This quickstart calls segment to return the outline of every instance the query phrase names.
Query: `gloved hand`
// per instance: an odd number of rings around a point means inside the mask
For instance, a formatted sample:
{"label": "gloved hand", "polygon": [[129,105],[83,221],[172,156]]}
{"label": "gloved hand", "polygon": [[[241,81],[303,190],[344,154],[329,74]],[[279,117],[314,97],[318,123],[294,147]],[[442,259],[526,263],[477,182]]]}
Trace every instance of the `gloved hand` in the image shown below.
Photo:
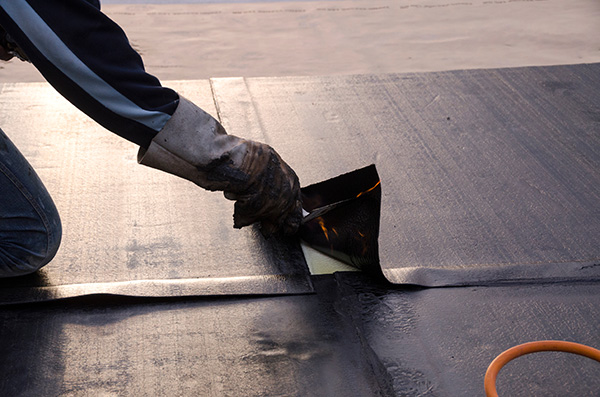
{"label": "gloved hand", "polygon": [[267,237],[279,231],[287,235],[294,234],[298,229],[302,216],[299,181],[293,170],[286,164],[272,147],[258,142],[250,141],[244,141],[246,153],[240,166],[230,163],[223,163],[211,171],[211,176],[223,178],[229,181],[224,193],[226,198],[236,201],[234,213],[234,227],[239,228],[250,225],[258,221],[261,221],[261,232]]}
{"label": "gloved hand", "polygon": [[165,126],[155,137],[148,149],[141,148],[137,158],[140,163],[183,177],[208,190],[224,191],[225,197],[236,201],[234,212],[234,227],[239,228],[261,221],[261,232],[266,236],[279,232],[290,235],[297,231],[302,217],[301,211],[300,184],[295,173],[270,146],[262,143],[246,140],[227,134],[221,125],[211,116],[184,98],[180,98],[180,102],[177,109]]}

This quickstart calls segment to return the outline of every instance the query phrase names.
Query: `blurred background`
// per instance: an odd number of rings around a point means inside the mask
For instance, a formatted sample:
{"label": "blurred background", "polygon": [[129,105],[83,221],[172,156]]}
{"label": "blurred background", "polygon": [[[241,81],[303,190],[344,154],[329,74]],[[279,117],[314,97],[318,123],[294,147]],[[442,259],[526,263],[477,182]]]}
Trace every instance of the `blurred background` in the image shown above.
{"label": "blurred background", "polygon": [[[102,0],[102,10],[125,30],[134,48],[142,55],[148,71],[163,80],[200,79],[215,77],[244,77],[412,72],[600,62],[600,2],[596,0],[471,0],[467,2],[450,0],[345,0],[322,1],[174,0]],[[0,65],[0,82],[22,82],[45,81],[34,68],[17,60]]]}

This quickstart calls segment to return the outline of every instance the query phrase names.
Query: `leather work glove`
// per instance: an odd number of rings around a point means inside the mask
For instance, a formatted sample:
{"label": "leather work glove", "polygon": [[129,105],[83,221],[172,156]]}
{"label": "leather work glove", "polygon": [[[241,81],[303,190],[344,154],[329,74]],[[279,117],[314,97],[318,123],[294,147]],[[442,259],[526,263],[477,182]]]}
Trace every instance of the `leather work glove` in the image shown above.
{"label": "leather work glove", "polygon": [[222,126],[211,116],[181,96],[178,108],[164,127],[153,139],[148,149],[141,148],[137,160],[142,164],[165,171],[189,180],[208,190],[215,191],[223,191],[226,198],[235,201],[234,210],[234,227],[240,228],[256,222],[261,222],[261,232],[267,237],[277,232],[289,235],[296,233],[301,221],[301,212],[300,185],[296,174],[281,158],[272,147],[262,143],[243,139],[227,134]]}
{"label": "leather work glove", "polygon": [[[236,169],[232,163],[226,164],[227,171],[220,167],[215,168],[212,172],[213,176],[219,174],[225,176],[232,170],[236,174],[240,172],[241,179],[231,178],[224,194],[226,198],[236,201],[234,208],[234,227],[240,228],[260,221],[262,235],[269,236],[279,231],[289,236],[296,232],[300,224],[302,216],[299,181],[294,171],[286,164],[272,147],[258,142],[250,141],[245,141],[246,154],[240,167]],[[225,171],[225,175],[221,173]]]}

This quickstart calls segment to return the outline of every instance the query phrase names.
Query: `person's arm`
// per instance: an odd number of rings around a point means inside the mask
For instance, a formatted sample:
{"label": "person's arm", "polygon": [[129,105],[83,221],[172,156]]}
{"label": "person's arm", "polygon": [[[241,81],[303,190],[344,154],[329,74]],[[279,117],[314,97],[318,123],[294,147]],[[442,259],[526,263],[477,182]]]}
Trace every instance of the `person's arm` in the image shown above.
{"label": "person's arm", "polygon": [[260,221],[265,235],[279,230],[292,234],[298,228],[301,217],[300,186],[295,174],[270,146],[228,135],[215,119],[170,89],[163,87],[155,77],[145,72],[141,57],[130,45],[122,29],[101,12],[98,0],[0,0],[0,24],[49,83],[68,100],[104,127],[126,139],[140,145],[140,163],[186,178],[208,190],[223,190],[227,198],[235,200],[234,226],[241,227]]}

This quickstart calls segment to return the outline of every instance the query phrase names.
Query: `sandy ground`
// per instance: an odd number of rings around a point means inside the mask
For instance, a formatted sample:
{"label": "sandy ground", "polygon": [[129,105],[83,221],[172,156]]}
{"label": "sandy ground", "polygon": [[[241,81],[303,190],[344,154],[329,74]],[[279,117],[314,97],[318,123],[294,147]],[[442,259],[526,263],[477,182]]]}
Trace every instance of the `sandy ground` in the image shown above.
{"label": "sandy ground", "polygon": [[[163,80],[178,79],[201,79],[213,77],[356,74],[369,73],[410,72],[600,62],[600,2],[596,0],[386,0],[343,0],[331,1],[280,2],[222,4],[105,4],[102,9],[123,27],[133,45],[143,56],[148,71]],[[38,72],[30,65],[13,60],[0,68],[0,82],[21,82],[44,81]]]}

